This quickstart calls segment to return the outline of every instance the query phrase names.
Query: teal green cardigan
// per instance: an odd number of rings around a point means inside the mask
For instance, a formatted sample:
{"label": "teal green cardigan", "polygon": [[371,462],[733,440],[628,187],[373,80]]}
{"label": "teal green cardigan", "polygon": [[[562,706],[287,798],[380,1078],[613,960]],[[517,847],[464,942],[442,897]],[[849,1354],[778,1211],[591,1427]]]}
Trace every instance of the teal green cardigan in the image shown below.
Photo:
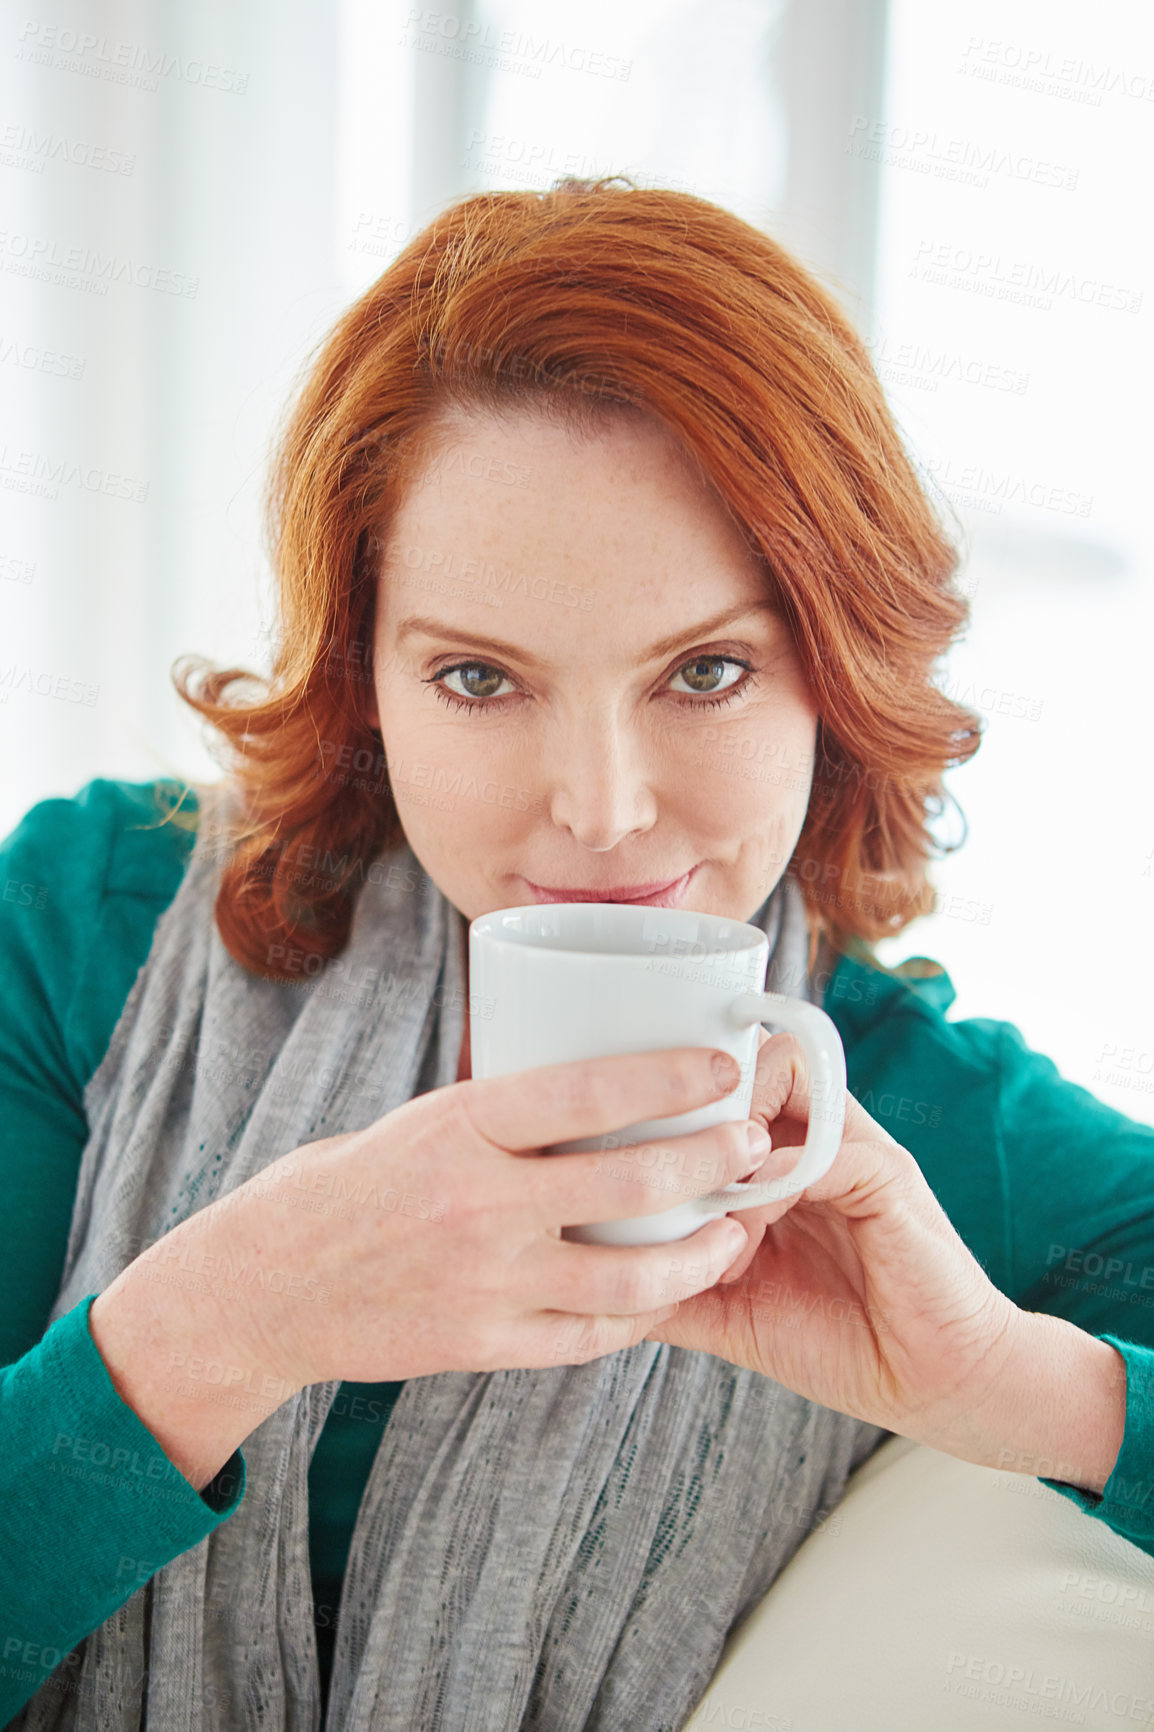
{"label": "teal green cardigan", "polygon": [[[160,822],[156,792],[179,793],[183,783],[95,780],[74,796],[37,803],[0,847],[0,1176],[7,1275],[0,1301],[0,1724],[14,1714],[77,1643],[110,1616],[150,1575],[226,1521],[244,1496],[243,1449],[201,1493],[192,1488],[113,1387],[87,1328],[90,1296],[45,1329],[62,1273],[81,1155],[89,1134],[82,1100],[191,853],[193,832]],[[894,972],[843,956],[822,990],[845,1045],[849,1086],[866,1110],[914,1155],[948,1217],[995,1284],[1024,1309],[1061,1315],[1117,1347],[1127,1369],[1126,1435],[1103,1497],[1042,1480],[1154,1556],[1154,1128],[1133,1122],[1061,1076],[1008,1022],[946,1019],[955,994],[947,973],[924,960]],[[340,1589],[361,1493],[400,1383],[342,1385],[315,1452],[309,1474],[309,1528],[318,1648],[326,1689]]]}

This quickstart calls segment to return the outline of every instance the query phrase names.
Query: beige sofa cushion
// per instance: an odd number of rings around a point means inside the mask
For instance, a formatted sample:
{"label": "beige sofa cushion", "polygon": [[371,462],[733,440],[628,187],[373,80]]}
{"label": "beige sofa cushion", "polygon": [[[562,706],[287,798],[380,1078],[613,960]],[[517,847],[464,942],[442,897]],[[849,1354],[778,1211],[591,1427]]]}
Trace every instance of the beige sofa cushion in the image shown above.
{"label": "beige sofa cushion", "polygon": [[1036,1479],[967,1463],[895,1435],[851,1477],[842,1501],[800,1549],[749,1618],[730,1635],[717,1673],[685,1732],[944,1732],[1075,1725],[1097,1732],[1154,1727],[1154,1559]]}

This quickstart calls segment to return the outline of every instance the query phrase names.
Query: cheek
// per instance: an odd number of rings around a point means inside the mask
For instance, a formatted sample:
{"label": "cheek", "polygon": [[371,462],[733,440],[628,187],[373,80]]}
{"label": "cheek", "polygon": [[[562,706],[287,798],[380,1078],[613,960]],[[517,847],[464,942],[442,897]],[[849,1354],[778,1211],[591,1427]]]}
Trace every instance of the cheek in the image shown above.
{"label": "cheek", "polygon": [[807,809],[815,765],[817,716],[804,711],[781,716],[767,711],[753,722],[708,728],[706,739],[690,755],[691,777],[687,778],[696,799],[704,793],[706,814],[722,828],[731,828],[734,814],[740,819],[739,828],[755,829],[769,820],[800,825]]}
{"label": "cheek", "polygon": [[426,717],[419,720],[396,713],[383,719],[390,787],[409,838],[442,836],[451,850],[459,850],[463,841],[483,853],[486,837],[499,838],[543,806],[516,755],[499,748],[495,738],[487,742],[466,730]]}

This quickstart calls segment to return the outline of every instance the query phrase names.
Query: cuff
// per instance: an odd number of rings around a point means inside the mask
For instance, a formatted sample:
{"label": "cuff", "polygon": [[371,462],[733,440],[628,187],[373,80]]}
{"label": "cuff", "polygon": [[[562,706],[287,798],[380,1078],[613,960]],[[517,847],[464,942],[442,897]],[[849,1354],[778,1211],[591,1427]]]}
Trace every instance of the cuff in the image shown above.
{"label": "cuff", "polygon": [[121,1607],[158,1569],[203,1540],[236,1509],[244,1493],[246,1468],[238,1450],[201,1493],[181,1474],[131,1407],[118,1394],[88,1328],[93,1293],[50,1325],[35,1347],[0,1372],[0,1709],[3,1724],[49,1679],[63,1656]]}
{"label": "cuff", "polygon": [[1096,1337],[1115,1347],[1126,1365],[1127,1387],[1124,1437],[1115,1466],[1100,1495],[1055,1479],[1041,1478],[1041,1483],[1071,1500],[1086,1513],[1105,1521],[1113,1530],[1154,1556],[1154,1363],[1154,1349],[1125,1341],[1109,1333]]}
{"label": "cuff", "polygon": [[51,1326],[40,1343],[48,1371],[61,1395],[56,1419],[73,1416],[71,1434],[58,1427],[52,1449],[59,1474],[107,1485],[115,1497],[127,1495],[153,1508],[157,1542],[170,1541],[173,1556],[201,1540],[240,1505],[245,1489],[245,1464],[239,1448],[199,1492],[167,1456],[160,1444],[116,1389],[89,1330],[89,1311],[96,1294],[90,1294]]}

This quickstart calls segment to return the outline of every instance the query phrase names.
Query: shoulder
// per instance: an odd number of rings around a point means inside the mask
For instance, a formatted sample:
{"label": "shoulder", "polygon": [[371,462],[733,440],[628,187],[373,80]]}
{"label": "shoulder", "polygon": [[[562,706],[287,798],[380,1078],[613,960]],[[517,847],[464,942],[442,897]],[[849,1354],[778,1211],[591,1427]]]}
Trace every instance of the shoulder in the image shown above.
{"label": "shoulder", "polygon": [[[927,957],[911,957],[892,970],[870,958],[842,955],[823,983],[823,1005],[842,1037],[851,1087],[875,1117],[882,1117],[863,1096],[862,1088],[888,1087],[939,1124],[952,1111],[974,1131],[982,1120],[1001,1137],[1032,1142],[1043,1130],[1078,1124],[1083,1130],[1154,1141],[1154,1128],[1132,1120],[1062,1074],[1052,1059],[1030,1047],[1017,1026],[1009,1020],[986,1017],[948,1019],[957,994],[943,965]],[[905,1141],[891,1123],[885,1127]]]}
{"label": "shoulder", "polygon": [[915,1156],[942,1199],[952,1164],[975,1145],[993,1149],[999,1138],[1003,1062],[1001,1026],[948,1021],[947,1013],[957,997],[951,979],[942,965],[926,957],[912,958],[890,970],[870,956],[842,955],[823,981],[823,1007],[835,1023],[845,1050],[848,1088],[870,1116]]}
{"label": "shoulder", "polygon": [[[196,836],[199,802],[197,786],[167,776],[153,781],[123,781],[99,776],[72,795],[38,801],[0,843],[0,862],[8,875],[54,878],[56,883],[90,881],[101,890],[150,893],[186,863]],[[5,881],[2,901],[26,907],[35,900],[35,888],[20,894]]]}
{"label": "shoulder", "polygon": [[870,955],[841,955],[820,982],[823,1007],[835,1022],[847,1053],[865,1051],[877,1053],[892,1049],[950,1054],[965,1067],[989,1077],[999,1075],[1004,1061],[1005,1031],[1018,1034],[1011,1023],[979,1018],[950,1021],[947,1014],[956,1000],[956,991],[948,971],[936,960],[922,956],[910,957],[894,968],[887,968]]}
{"label": "shoulder", "polygon": [[846,1049],[846,1064],[888,1057],[955,1076],[966,1084],[995,1083],[999,1111],[1006,1120],[1035,1108],[1041,1092],[1068,1108],[1154,1135],[1154,1128],[1131,1121],[1086,1089],[1064,1077],[1052,1058],[1031,1048],[1017,1025],[995,1017],[964,1017],[952,1023],[948,1014],[956,996],[954,983],[942,965],[928,956],[912,956],[895,968],[885,968],[872,958],[841,956],[823,982],[823,1007],[833,1019]]}
{"label": "shoulder", "polygon": [[69,797],[52,797],[34,804],[0,845],[0,956],[16,1002],[7,1008],[20,1027],[19,1005],[36,1014],[41,1042],[47,1038],[60,1076],[65,1068],[82,1085],[102,1053],[133,979],[146,957],[155,923],[177,890],[193,846],[199,801],[194,787],[169,777],[141,783],[98,777]]}
{"label": "shoulder", "polygon": [[[175,869],[179,873],[194,843],[199,802],[196,786],[169,777],[142,782],[97,777],[72,796],[48,798],[34,804],[0,845],[0,860],[10,878],[14,870],[62,883],[87,881],[100,891],[153,893]],[[25,906],[36,899],[32,891],[23,897],[6,886],[3,901]]]}

